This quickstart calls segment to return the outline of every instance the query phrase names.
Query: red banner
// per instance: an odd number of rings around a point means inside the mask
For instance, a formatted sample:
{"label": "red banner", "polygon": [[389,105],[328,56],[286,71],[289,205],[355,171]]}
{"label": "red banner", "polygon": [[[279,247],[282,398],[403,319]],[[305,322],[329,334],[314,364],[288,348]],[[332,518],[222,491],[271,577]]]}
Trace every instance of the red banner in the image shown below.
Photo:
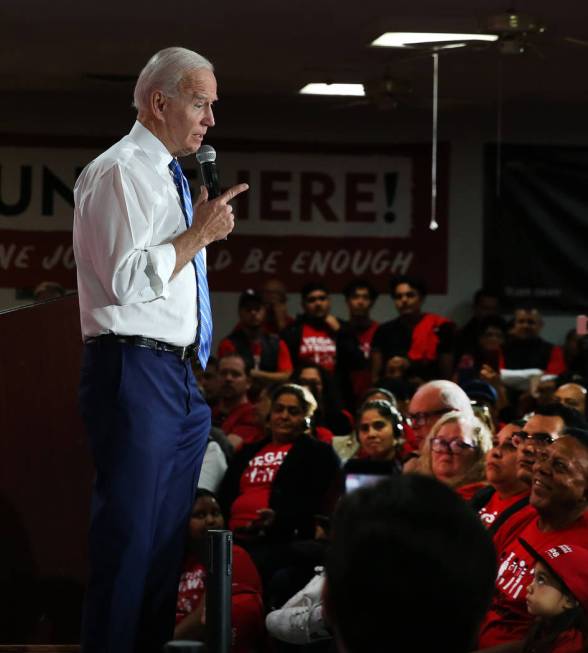
{"label": "red banner", "polygon": [[[235,291],[258,286],[271,275],[284,279],[290,291],[296,291],[310,279],[321,279],[336,293],[353,277],[366,276],[383,292],[392,274],[411,274],[423,277],[432,293],[441,294],[447,292],[449,147],[440,147],[437,195],[437,219],[441,227],[434,232],[428,228],[431,210],[430,147],[425,144],[398,146],[356,146],[352,152],[347,148],[304,144],[248,146],[218,144],[219,164],[224,187],[246,180],[251,188],[235,200],[236,227],[228,240],[213,244],[207,249],[211,287],[216,291]],[[73,182],[90,155],[82,150],[17,148],[6,152],[0,183],[0,287],[30,288],[42,281],[57,281],[70,290],[76,286],[75,267],[70,232],[73,214]],[[182,162],[196,194],[199,182],[193,156]]]}
{"label": "red banner", "polygon": [[42,281],[55,281],[68,289],[76,288],[76,273],[72,242],[72,234],[68,231],[23,231],[1,230],[0,235],[0,287],[32,288]]}

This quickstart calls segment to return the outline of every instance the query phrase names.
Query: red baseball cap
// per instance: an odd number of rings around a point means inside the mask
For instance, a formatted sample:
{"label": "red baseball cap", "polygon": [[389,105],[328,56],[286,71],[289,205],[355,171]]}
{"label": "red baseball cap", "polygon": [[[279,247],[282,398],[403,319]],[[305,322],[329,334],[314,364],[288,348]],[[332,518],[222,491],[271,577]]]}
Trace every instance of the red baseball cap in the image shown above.
{"label": "red baseball cap", "polygon": [[574,544],[561,544],[547,548],[540,553],[524,540],[519,538],[521,545],[537,560],[543,563],[562,584],[565,591],[572,595],[580,604],[586,615],[588,615],[588,548]]}

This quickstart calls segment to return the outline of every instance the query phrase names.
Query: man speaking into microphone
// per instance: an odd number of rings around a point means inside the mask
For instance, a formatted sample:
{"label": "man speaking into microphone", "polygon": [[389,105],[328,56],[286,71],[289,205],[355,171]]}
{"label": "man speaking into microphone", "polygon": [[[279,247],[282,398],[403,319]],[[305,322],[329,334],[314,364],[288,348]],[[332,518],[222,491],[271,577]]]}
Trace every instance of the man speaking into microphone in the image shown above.
{"label": "man speaking into microphone", "polygon": [[74,241],[84,353],[80,389],[80,403],[96,468],[90,531],[90,570],[81,643],[84,653],[158,652],[174,631],[176,598],[185,534],[210,425],[210,410],[196,388],[190,362],[192,356],[204,368],[211,348],[212,322],[206,271],[206,245],[228,236],[235,223],[229,201],[249,187],[240,183],[211,200],[203,187],[194,206],[178,158],[197,152],[209,128],[214,127],[213,106],[218,92],[212,64],[199,54],[176,46],[156,53],[140,73],[134,91],[134,103],[139,115],[129,134],[86,166],[75,185]]}

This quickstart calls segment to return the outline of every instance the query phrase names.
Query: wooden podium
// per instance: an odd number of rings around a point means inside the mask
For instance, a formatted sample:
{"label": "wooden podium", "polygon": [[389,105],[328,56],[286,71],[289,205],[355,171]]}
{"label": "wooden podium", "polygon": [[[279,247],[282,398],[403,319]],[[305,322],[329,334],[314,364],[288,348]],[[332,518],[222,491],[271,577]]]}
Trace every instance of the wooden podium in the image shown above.
{"label": "wooden podium", "polygon": [[86,559],[90,498],[93,470],[77,403],[80,363],[82,350],[77,295],[70,295],[62,298],[0,313],[0,644],[66,644],[79,642],[79,627],[83,586],[86,574]]}

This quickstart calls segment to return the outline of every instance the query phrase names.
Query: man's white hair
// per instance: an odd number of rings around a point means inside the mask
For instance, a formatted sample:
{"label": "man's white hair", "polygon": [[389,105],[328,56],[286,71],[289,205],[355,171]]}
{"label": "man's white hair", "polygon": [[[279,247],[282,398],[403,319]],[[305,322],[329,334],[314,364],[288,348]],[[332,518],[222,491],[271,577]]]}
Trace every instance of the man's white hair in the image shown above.
{"label": "man's white hair", "polygon": [[181,47],[171,47],[162,50],[153,55],[140,73],[136,83],[134,91],[133,106],[140,112],[146,110],[149,105],[149,98],[154,91],[158,90],[169,97],[175,97],[179,91],[179,84],[187,71],[198,69],[214,70],[212,63],[200,54]]}
{"label": "man's white hair", "polygon": [[422,388],[434,389],[438,390],[440,403],[442,408],[448,408],[455,411],[458,411],[464,415],[472,417],[474,416],[472,405],[470,399],[461,387],[451,381],[445,380],[434,380],[425,384]]}

